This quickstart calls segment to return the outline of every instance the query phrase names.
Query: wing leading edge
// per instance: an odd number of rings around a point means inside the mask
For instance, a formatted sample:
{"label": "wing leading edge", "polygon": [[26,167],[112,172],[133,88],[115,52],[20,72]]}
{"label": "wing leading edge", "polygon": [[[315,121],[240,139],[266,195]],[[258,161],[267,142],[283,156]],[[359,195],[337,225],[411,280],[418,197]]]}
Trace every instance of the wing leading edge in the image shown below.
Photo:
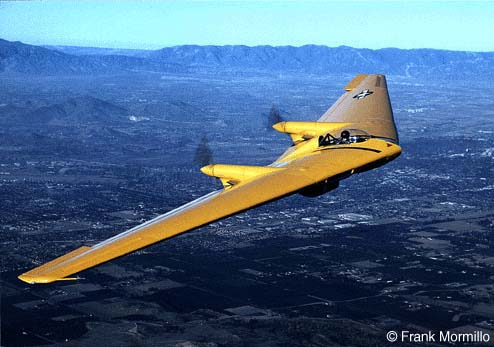
{"label": "wing leading edge", "polygon": [[401,147],[385,139],[371,138],[364,142],[340,144],[332,146],[317,146],[317,136],[302,143],[295,145],[289,156],[285,154],[269,167],[262,168],[256,167],[229,167],[222,165],[207,167],[203,172],[212,175],[216,172],[228,172],[227,176],[235,176],[239,179],[224,182],[226,188],[208,194],[187,204],[93,246],[84,246],[20,275],[19,279],[28,283],[48,283],[60,280],[74,279],[71,275],[132,252],[242,211],[297,192],[304,188],[327,181],[332,178],[345,176],[373,168],[393,159],[401,153]]}

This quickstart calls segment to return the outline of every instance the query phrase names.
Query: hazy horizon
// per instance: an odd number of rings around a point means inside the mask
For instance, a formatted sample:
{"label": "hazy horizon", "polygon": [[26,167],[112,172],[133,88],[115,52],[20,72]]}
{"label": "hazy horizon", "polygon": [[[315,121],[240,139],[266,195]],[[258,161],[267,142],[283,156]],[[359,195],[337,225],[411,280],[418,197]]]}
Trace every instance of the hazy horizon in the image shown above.
{"label": "hazy horizon", "polygon": [[309,44],[337,47],[343,45],[358,48],[378,49],[385,48],[414,49],[426,48],[461,51],[486,52],[494,51],[494,42],[490,39],[494,34],[490,13],[494,13],[494,2],[466,2],[462,1],[444,2],[364,2],[360,1],[338,2],[254,2],[229,1],[211,2],[207,1],[161,2],[66,2],[62,1],[46,2],[7,2],[0,2],[0,36],[10,41],[19,41],[34,45],[70,46],[121,49],[155,49],[185,45],[234,45],[257,46],[261,45],[298,47]]}
{"label": "hazy horizon", "polygon": [[156,48],[137,48],[115,47],[95,46],[87,45],[65,44],[37,43],[32,43],[20,40],[10,40],[0,37],[2,39],[12,42],[20,42],[24,44],[43,47],[69,47],[80,48],[97,49],[120,50],[133,50],[140,51],[138,50],[150,51],[183,46],[194,46],[205,47],[210,46],[217,47],[240,46],[245,46],[250,48],[257,47],[291,47],[298,48],[306,46],[316,46],[332,48],[345,47],[360,49],[366,49],[375,51],[380,50],[388,49],[411,50],[431,50],[454,51],[463,52],[486,53],[494,52],[494,50],[480,51],[469,50],[451,49],[428,47],[406,48],[392,47],[394,46],[380,48],[358,47],[346,45],[344,44],[331,46],[329,45],[308,43],[299,45],[280,45],[260,44],[256,45],[236,44],[223,44],[225,45],[217,44],[181,44],[168,46],[164,45]]}

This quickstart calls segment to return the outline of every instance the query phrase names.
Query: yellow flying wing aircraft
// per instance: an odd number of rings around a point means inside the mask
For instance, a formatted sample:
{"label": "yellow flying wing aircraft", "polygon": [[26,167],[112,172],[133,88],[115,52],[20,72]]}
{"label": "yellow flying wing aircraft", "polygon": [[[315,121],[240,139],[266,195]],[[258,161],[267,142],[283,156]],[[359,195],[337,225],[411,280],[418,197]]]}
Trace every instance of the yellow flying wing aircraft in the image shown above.
{"label": "yellow flying wing aircraft", "polygon": [[317,122],[283,122],[273,125],[276,130],[290,135],[294,144],[274,162],[266,166],[209,165],[200,169],[203,173],[220,179],[225,188],[206,195],[147,222],[90,247],[84,246],[20,275],[19,279],[28,283],[48,283],[60,280],[78,279],[69,276],[113,259],[220,219],[297,192],[307,196],[316,196],[337,188],[339,181],[351,175],[378,167],[396,158],[401,153],[384,75],[357,75],[345,88],[346,92],[337,101]]}

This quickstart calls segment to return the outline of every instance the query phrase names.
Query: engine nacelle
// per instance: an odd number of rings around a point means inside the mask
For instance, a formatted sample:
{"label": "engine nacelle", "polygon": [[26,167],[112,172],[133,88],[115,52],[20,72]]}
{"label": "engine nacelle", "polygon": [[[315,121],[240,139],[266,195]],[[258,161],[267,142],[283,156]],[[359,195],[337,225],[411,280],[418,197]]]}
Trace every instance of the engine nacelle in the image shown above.
{"label": "engine nacelle", "polygon": [[323,181],[314,184],[306,187],[298,191],[298,193],[304,196],[309,197],[316,197],[331,191],[339,187],[339,182],[343,179],[347,178],[353,174],[356,170],[350,170],[328,178]]}
{"label": "engine nacelle", "polygon": [[304,188],[299,191],[298,193],[306,197],[316,197],[324,194],[335,189],[339,187],[339,181],[332,181],[324,180],[326,181],[319,182]]}
{"label": "engine nacelle", "polygon": [[341,122],[289,122],[284,121],[273,125],[273,128],[278,131],[284,133],[289,134],[294,144],[310,139],[329,132],[333,133],[346,127],[350,126],[353,123]]}

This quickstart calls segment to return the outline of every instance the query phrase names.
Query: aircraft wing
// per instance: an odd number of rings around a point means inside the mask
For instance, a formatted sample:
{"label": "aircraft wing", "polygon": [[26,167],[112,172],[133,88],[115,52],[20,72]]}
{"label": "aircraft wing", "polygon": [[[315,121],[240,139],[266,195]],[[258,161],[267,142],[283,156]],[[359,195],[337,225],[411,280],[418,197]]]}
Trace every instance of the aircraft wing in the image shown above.
{"label": "aircraft wing", "polygon": [[[368,170],[393,159],[401,153],[401,147],[385,139],[375,138],[366,138],[364,142],[344,143],[325,146],[319,145],[317,136],[290,147],[292,151],[269,166],[210,165],[201,169],[204,173],[221,179],[225,189],[213,192],[147,222],[90,247],[84,246],[20,275],[19,279],[28,283],[49,283],[54,281],[76,279],[69,276],[113,259],[220,219],[268,202],[300,191],[305,188],[320,184],[333,183],[352,174]],[[323,128],[334,127],[331,123],[326,123]],[[336,127],[341,129],[341,121]]]}
{"label": "aircraft wing", "polygon": [[384,75],[366,75],[362,74],[357,76],[344,88],[347,92],[340,97],[320,118],[318,122],[344,122],[354,124],[355,128],[361,129],[376,137],[387,138],[398,144],[398,134],[395,125],[390,101],[388,93],[386,79]]}

